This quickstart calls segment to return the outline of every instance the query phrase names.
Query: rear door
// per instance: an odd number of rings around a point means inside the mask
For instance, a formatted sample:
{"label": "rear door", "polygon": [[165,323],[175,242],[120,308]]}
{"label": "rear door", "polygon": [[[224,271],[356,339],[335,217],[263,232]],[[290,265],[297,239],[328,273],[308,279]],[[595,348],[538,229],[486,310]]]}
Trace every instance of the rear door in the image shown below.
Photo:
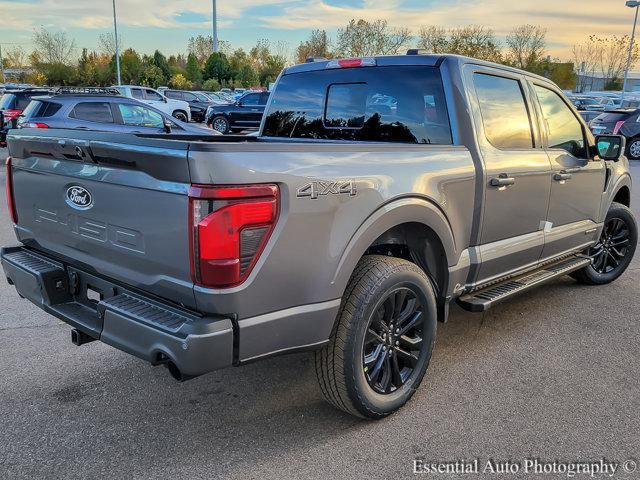
{"label": "rear door", "polygon": [[603,160],[590,158],[586,128],[557,89],[549,84],[536,81],[532,83],[543,126],[543,139],[552,167],[552,182],[543,258],[547,259],[571,250],[583,248],[595,239],[599,214],[605,186],[606,166]]}
{"label": "rear door", "polygon": [[264,105],[260,108],[260,93],[252,93],[244,95],[240,100],[241,106],[232,112],[232,120],[237,126],[252,127],[259,127],[264,109]]}
{"label": "rear door", "polygon": [[10,149],[13,159],[12,175],[18,220],[16,231],[19,240],[29,247],[40,249],[82,269],[191,307],[195,307],[190,270],[188,204],[187,194],[190,184],[186,142],[138,138],[133,135],[48,129],[38,131],[37,135],[26,133],[10,138]]}
{"label": "rear door", "polygon": [[119,127],[116,122],[111,106],[109,102],[88,101],[77,103],[69,113],[68,117],[65,121],[67,127],[75,129],[84,130],[119,131]]}
{"label": "rear door", "polygon": [[469,65],[465,73],[470,93],[478,141],[485,169],[485,185],[481,229],[480,266],[476,281],[483,283],[538,263],[544,244],[544,229],[550,194],[550,164],[549,159],[540,142],[540,136],[524,78],[519,74],[479,66]]}

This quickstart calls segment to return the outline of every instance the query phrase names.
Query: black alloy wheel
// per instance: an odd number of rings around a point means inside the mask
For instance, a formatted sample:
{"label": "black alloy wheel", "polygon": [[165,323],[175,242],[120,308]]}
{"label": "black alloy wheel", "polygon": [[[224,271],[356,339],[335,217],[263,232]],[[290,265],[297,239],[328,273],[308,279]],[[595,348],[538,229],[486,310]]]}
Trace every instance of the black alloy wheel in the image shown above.
{"label": "black alloy wheel", "polygon": [[363,369],[369,386],[379,394],[388,394],[394,392],[405,384],[417,365],[423,340],[422,326],[423,322],[423,305],[413,291],[405,286],[390,292],[379,304],[371,316],[364,340],[363,353]]}
{"label": "black alloy wheel", "polygon": [[592,247],[589,254],[593,259],[592,267],[598,274],[607,274],[611,273],[622,265],[630,245],[630,231],[628,225],[620,218],[610,218],[605,222],[601,236],[597,244]]}

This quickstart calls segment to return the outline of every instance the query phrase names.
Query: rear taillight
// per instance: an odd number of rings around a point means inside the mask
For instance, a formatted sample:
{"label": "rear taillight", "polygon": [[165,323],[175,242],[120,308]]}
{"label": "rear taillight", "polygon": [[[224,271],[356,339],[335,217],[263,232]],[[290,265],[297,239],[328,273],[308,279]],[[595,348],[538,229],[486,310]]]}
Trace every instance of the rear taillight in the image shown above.
{"label": "rear taillight", "polygon": [[277,185],[220,186],[216,187],[194,185],[190,190],[190,208],[192,275],[194,282],[200,285],[213,288],[223,288],[238,285],[246,279],[262,252],[274,228],[279,213],[279,191]]}
{"label": "rear taillight", "polygon": [[18,223],[17,213],[15,209],[14,196],[13,191],[12,168],[12,161],[11,157],[7,157],[6,162],[6,194],[8,209],[10,213],[11,219],[14,224]]}
{"label": "rear taillight", "polygon": [[4,110],[3,114],[5,119],[5,121],[9,121],[16,117],[17,117],[22,114],[22,110],[12,109],[6,109],[8,110]]}
{"label": "rear taillight", "polygon": [[45,129],[50,127],[47,124],[39,122],[24,122],[19,124],[19,128],[36,128]]}
{"label": "rear taillight", "polygon": [[622,121],[617,121],[614,127],[612,134],[616,135],[622,126],[625,122],[624,120],[620,120]]}

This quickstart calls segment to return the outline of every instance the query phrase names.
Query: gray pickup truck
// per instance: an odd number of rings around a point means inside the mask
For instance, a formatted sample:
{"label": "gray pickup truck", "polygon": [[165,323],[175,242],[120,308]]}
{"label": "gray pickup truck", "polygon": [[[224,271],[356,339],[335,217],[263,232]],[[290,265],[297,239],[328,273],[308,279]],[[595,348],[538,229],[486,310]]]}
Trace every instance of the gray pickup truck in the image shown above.
{"label": "gray pickup truck", "polygon": [[156,365],[164,364],[177,380],[287,352],[314,350],[318,381],[328,402],[361,417],[381,418],[402,406],[413,394],[425,374],[435,342],[437,321],[446,321],[450,303],[455,300],[465,309],[480,312],[503,300],[567,273],[587,285],[613,282],[629,265],[637,244],[637,224],[629,209],[631,183],[622,137],[610,135],[594,138],[570,103],[550,80],[517,70],[464,57],[410,52],[406,55],[310,62],[284,69],[270,98],[258,136],[184,137],[45,129],[11,131],[8,137],[7,194],[19,246],[3,247],[1,259],[5,275],[20,295],[72,326],[72,340],[77,346],[97,339]]}

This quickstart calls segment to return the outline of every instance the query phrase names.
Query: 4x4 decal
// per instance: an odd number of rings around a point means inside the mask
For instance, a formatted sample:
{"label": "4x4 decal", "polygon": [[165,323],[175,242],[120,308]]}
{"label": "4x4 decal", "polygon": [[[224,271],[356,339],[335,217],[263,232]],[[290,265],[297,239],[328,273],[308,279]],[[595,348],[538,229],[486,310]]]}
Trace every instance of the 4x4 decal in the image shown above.
{"label": "4x4 decal", "polygon": [[338,195],[343,194],[351,196],[356,196],[356,185],[354,180],[347,180],[325,181],[320,180],[307,183],[298,188],[295,195],[299,198],[303,198],[308,197],[315,200],[321,196],[330,195]]}

